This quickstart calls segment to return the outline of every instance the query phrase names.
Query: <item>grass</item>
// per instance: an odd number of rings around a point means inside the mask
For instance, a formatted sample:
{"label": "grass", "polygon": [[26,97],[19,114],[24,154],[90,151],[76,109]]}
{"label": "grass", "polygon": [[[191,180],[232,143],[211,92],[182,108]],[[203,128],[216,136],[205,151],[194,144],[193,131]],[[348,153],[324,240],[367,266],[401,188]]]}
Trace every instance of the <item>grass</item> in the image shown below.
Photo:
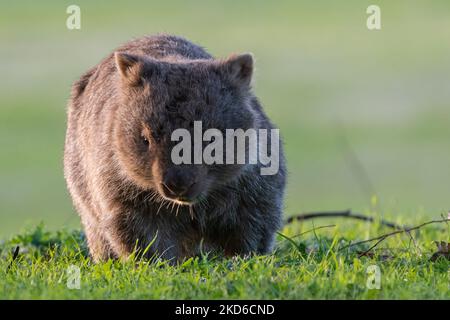
{"label": "grass", "polygon": [[[450,237],[449,227],[444,224],[429,226],[414,234],[415,243],[406,235],[399,235],[383,242],[373,256],[359,257],[357,253],[367,249],[369,245],[354,247],[344,250],[338,250],[350,242],[389,231],[378,225],[337,219],[334,226],[317,228],[324,225],[316,223],[315,231],[311,231],[312,223],[295,223],[284,228],[278,238],[275,252],[271,255],[261,256],[227,258],[205,254],[199,257],[191,258],[176,266],[171,266],[164,261],[155,260],[151,262],[132,257],[127,262],[109,261],[94,265],[87,254],[83,234],[79,231],[67,231],[49,232],[41,225],[34,229],[13,237],[1,245],[0,278],[0,299],[7,299],[450,299],[450,261],[439,258],[435,263],[429,260],[435,250],[433,240],[449,241]],[[381,289],[367,288],[368,268],[372,265],[379,266],[381,273]],[[80,269],[80,289],[67,288],[72,280],[71,265]],[[20,245],[20,253],[13,262],[12,251]]]}

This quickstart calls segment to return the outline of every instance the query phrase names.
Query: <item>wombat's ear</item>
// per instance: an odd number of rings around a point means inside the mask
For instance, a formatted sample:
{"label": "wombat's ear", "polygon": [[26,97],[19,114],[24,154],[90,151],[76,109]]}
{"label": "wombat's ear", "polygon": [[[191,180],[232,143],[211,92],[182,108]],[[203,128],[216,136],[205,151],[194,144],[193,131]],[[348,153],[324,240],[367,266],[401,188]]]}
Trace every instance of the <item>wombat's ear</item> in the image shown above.
{"label": "wombat's ear", "polygon": [[223,64],[232,80],[241,85],[249,86],[252,78],[253,70],[253,58],[252,54],[248,53],[237,55],[233,55],[226,59]]}
{"label": "wombat's ear", "polygon": [[130,85],[134,85],[135,86],[140,84],[142,80],[142,75],[144,67],[144,58],[137,55],[130,54],[122,52],[115,52],[115,60],[116,66],[121,76],[122,80],[123,80]]}

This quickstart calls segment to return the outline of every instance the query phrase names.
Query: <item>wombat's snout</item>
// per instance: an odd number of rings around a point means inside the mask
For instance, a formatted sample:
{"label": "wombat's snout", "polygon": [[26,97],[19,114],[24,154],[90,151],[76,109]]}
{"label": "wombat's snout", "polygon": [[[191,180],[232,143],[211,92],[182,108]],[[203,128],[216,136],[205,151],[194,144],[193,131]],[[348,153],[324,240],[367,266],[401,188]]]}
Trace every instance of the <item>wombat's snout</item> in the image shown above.
{"label": "wombat's snout", "polygon": [[172,200],[178,200],[179,202],[188,203],[194,202],[196,197],[199,195],[200,191],[199,184],[196,179],[195,175],[187,171],[177,167],[167,170],[161,182],[161,190],[164,196]]}

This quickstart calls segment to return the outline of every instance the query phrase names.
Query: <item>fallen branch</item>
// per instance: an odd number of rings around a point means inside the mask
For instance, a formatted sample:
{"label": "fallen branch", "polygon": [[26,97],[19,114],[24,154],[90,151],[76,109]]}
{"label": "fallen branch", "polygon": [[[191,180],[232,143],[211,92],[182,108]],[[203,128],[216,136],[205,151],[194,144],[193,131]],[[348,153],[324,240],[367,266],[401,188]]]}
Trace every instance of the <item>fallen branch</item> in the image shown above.
{"label": "fallen branch", "polygon": [[378,219],[373,217],[364,215],[357,213],[352,213],[351,210],[347,210],[343,211],[318,212],[300,214],[289,217],[285,222],[285,224],[289,224],[295,221],[301,221],[310,219],[330,217],[332,218],[337,217],[353,218],[354,219],[371,222],[375,222],[377,221],[381,224],[388,227],[399,230],[406,230],[410,228],[407,226],[402,226],[382,219]]}
{"label": "fallen branch", "polygon": [[445,218],[447,219],[438,220],[434,220],[426,222],[414,227],[406,228],[402,230],[399,230],[369,239],[353,243],[350,244],[339,249],[339,251],[358,245],[374,241],[378,241],[377,242],[364,252],[359,255],[361,256],[365,255],[369,252],[376,247],[376,246],[387,238],[397,234],[404,233],[410,233],[410,232],[421,228],[427,225],[432,224],[438,223],[449,222],[450,218]]}

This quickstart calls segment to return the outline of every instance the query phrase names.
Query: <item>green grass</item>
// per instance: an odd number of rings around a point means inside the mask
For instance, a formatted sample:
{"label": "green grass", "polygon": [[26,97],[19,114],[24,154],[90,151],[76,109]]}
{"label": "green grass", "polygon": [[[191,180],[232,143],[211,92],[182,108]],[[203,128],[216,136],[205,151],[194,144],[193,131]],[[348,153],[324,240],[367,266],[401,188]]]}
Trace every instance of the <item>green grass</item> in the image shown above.
{"label": "green grass", "polygon": [[[406,235],[396,236],[380,244],[373,257],[358,257],[358,252],[368,249],[369,245],[362,245],[343,250],[338,250],[350,242],[390,231],[378,225],[344,220],[334,220],[335,227],[317,228],[329,224],[315,221],[316,231],[311,233],[312,222],[288,225],[282,232],[285,237],[278,236],[276,251],[271,255],[233,258],[229,259],[205,254],[199,257],[189,259],[176,266],[171,266],[164,261],[155,260],[151,262],[132,257],[127,262],[109,261],[94,265],[87,255],[82,233],[78,231],[48,232],[42,226],[14,237],[1,245],[0,278],[0,299],[254,299],[450,299],[450,261],[439,258],[435,263],[429,260],[435,249],[433,240],[449,241],[450,231],[446,224],[431,225],[414,234],[415,243]],[[381,289],[371,289],[367,288],[368,275],[367,270],[370,265],[377,265],[381,272]],[[80,289],[69,289],[67,284],[71,277],[69,266],[80,267]],[[21,254],[12,262],[12,252],[19,245]],[[423,221],[417,218],[408,223]]]}

